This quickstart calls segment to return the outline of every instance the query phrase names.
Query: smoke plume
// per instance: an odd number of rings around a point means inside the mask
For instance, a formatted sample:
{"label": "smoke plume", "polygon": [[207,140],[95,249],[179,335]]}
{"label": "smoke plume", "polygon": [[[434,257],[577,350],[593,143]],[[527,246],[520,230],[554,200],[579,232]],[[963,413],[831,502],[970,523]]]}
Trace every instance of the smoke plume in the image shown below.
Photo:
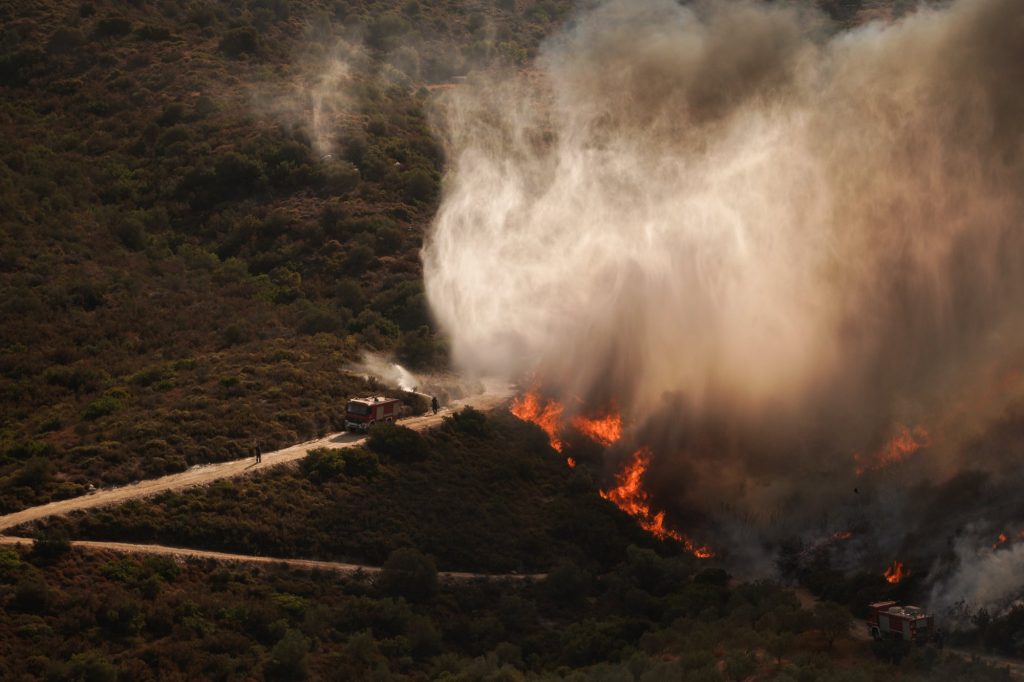
{"label": "smoke plume", "polygon": [[[614,401],[632,427],[632,445],[649,445],[658,456],[649,473],[679,524],[747,521],[775,534],[835,522],[841,503],[848,514],[884,522],[872,507],[891,497],[885,523],[909,523],[901,488],[950,476],[972,455],[953,440],[1003,409],[983,402],[963,408],[959,397],[985,391],[987,378],[1006,367],[1022,345],[1024,274],[1024,4],[1016,0],[967,0],[839,33],[816,13],[778,4],[610,0],[584,13],[545,46],[533,68],[522,74],[482,75],[445,94],[436,117],[450,157],[442,204],[424,249],[426,289],[436,316],[450,337],[455,364],[474,372],[541,381],[547,392],[596,408]],[[921,448],[919,471],[886,480],[882,472],[854,473],[854,452],[869,462],[891,436],[919,426],[932,434]]]}

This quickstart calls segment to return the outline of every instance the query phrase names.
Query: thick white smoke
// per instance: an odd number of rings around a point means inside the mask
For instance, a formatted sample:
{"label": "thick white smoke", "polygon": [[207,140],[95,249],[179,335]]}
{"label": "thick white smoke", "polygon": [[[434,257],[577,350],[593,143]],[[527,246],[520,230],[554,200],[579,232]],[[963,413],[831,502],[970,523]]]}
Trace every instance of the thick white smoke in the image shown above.
{"label": "thick white smoke", "polygon": [[642,410],[666,391],[684,390],[691,401],[728,400],[751,409],[840,389],[861,393],[863,382],[915,382],[938,365],[928,357],[895,357],[916,350],[926,355],[965,351],[963,336],[976,343],[989,323],[1007,318],[1021,285],[1021,260],[1006,248],[1019,245],[1020,123],[1008,117],[1020,111],[1021,95],[1008,92],[1021,74],[1020,29],[1000,37],[995,22],[1022,18],[1024,5],[1006,0],[966,1],[944,11],[923,11],[903,21],[824,38],[819,25],[792,10],[728,1],[685,7],[668,0],[604,3],[547,46],[535,72],[523,77],[478,80],[445,100],[442,123],[451,159],[442,206],[424,254],[428,296],[452,341],[455,360],[466,367],[516,376],[538,370],[565,390],[585,394],[611,380],[620,402]]}
{"label": "thick white smoke", "polygon": [[1014,543],[997,549],[977,542],[976,538],[963,537],[954,546],[957,562],[955,570],[933,586],[930,602],[935,610],[952,618],[954,626],[968,626],[970,618],[978,607],[987,607],[992,615],[997,615],[1024,598],[1024,581],[1021,571],[1024,566],[1024,543]]}
{"label": "thick white smoke", "polygon": [[[726,499],[742,519],[833,518],[840,489],[870,521],[884,505],[889,536],[907,531],[913,501],[897,489],[853,495],[852,453],[877,449],[896,424],[947,424],[959,398],[1023,346],[1024,236],[1024,4],[1018,0],[965,0],[837,34],[820,16],[779,3],[610,0],[577,17],[525,74],[483,75],[447,93],[437,117],[450,162],[442,202],[423,252],[427,295],[439,321],[450,336],[454,362],[466,370],[516,379],[533,376],[572,405],[579,396],[594,409],[613,401],[622,408],[635,440],[655,448],[656,497],[681,500],[679,516],[695,519]],[[933,482],[961,467],[964,449],[935,436],[926,463]],[[972,404],[957,423],[979,420]]]}

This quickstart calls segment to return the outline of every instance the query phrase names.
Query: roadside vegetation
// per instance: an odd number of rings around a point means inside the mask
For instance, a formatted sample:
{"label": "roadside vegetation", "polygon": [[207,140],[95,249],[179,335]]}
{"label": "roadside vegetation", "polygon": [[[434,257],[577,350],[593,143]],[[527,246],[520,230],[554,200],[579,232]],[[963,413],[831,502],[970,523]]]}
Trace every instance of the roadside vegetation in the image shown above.
{"label": "roadside vegetation", "polygon": [[1007,674],[931,649],[915,649],[896,666],[869,660],[846,634],[851,619],[843,609],[802,610],[792,593],[770,583],[732,584],[721,570],[695,571],[692,558],[660,556],[652,550],[631,547],[611,569],[597,574],[565,561],[539,582],[438,583],[432,559],[412,549],[394,551],[379,578],[218,564],[51,548],[45,552],[0,547],[0,678],[25,680],[310,679],[412,680],[695,680],[721,682],[736,680],[821,680],[856,682],[897,678],[910,681],[1009,680]]}

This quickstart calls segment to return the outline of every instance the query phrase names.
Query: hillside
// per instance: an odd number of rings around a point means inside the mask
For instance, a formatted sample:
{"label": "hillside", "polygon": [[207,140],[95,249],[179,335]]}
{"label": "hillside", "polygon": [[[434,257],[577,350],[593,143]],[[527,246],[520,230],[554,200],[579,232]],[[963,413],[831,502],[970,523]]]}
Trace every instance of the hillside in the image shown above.
{"label": "hillside", "polygon": [[[449,364],[448,345],[425,300],[421,248],[440,204],[448,160],[434,120],[437,99],[466,85],[476,71],[529,73],[544,41],[586,4],[560,0],[155,0],[13,0],[0,10],[0,219],[0,515],[217,462],[234,462],[221,480],[9,530],[35,539],[32,547],[0,545],[0,679],[7,680],[553,680],[756,682],[1010,680],[1010,672],[950,650],[865,640],[860,615],[871,598],[918,599],[950,509],[971,517],[1011,485],[968,471],[924,498],[928,524],[901,549],[916,573],[900,585],[864,565],[851,570],[842,546],[794,543],[751,549],[776,580],[744,581],[727,551],[699,556],[681,534],[646,531],[628,505],[644,503],[644,518],[664,520],[635,469],[632,495],[609,496],[607,486],[629,484],[604,442],[575,432],[556,453],[550,435],[505,409],[444,411],[422,430],[383,425],[345,449],[311,448],[308,442],[343,429],[346,399],[372,391],[400,398],[417,413],[426,410],[425,397],[364,376],[367,357],[460,385]],[[1024,608],[977,616],[951,643],[1019,657]],[[898,0],[817,0],[823,32],[899,15],[917,4]],[[1024,419],[1018,410],[977,436],[974,447],[1012,459]],[[219,552],[217,560],[133,554],[131,543]],[[359,563],[374,570],[349,574],[272,563],[283,558]],[[267,451],[293,446],[288,464],[248,469],[253,444]],[[445,581],[438,571],[509,574],[517,578]],[[119,550],[70,547],[70,540],[116,540]],[[730,528],[698,538],[718,550]],[[660,487],[682,486],[684,471]]]}
{"label": "hillside", "polygon": [[465,73],[471,64],[524,61],[566,6],[547,2],[520,11],[470,2],[439,9],[427,3],[165,2],[152,4],[52,2],[8,4],[0,12],[0,126],[11,141],[0,159],[0,209],[7,237],[0,246],[0,288],[4,323],[0,337],[0,512],[80,493],[90,485],[114,484],[236,456],[256,437],[272,448],[338,429],[342,398],[367,388],[339,371],[367,350],[389,351],[416,368],[444,363],[444,344],[433,331],[422,293],[418,257],[423,230],[433,211],[443,162],[441,150],[427,128],[430,88]]}

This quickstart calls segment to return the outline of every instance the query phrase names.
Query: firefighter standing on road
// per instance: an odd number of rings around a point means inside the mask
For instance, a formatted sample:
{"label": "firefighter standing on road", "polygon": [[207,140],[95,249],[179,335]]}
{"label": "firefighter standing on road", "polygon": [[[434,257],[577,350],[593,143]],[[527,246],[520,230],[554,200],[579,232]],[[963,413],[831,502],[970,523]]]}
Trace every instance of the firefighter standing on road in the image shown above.
{"label": "firefighter standing on road", "polygon": [[254,442],[253,448],[255,459],[256,464],[261,463],[262,459],[262,453],[259,444]]}
{"label": "firefighter standing on road", "polygon": [[439,405],[438,401],[436,397],[432,397],[431,405],[433,413],[436,415],[438,411],[439,407]]}

